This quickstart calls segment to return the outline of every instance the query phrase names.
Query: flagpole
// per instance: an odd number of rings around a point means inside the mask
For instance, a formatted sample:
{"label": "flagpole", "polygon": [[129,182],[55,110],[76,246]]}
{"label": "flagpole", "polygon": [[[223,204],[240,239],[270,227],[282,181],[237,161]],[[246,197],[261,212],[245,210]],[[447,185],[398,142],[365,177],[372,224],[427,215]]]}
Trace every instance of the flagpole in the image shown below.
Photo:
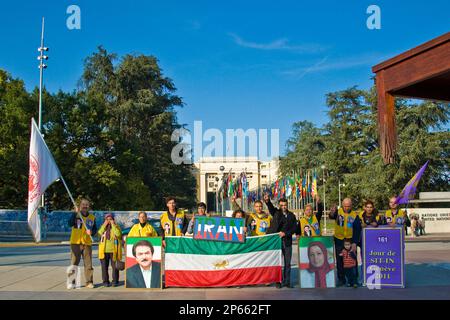
{"label": "flagpole", "polygon": [[68,194],[76,210],[77,208],[77,206],[75,201],[64,179],[61,174],[60,178],[64,186],[65,187]]}

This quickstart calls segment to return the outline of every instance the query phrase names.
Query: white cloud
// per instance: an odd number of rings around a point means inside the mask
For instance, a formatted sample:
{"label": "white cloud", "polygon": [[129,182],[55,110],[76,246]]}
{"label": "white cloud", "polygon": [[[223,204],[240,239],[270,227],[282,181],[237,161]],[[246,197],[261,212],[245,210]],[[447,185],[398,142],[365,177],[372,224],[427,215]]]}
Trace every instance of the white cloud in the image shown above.
{"label": "white cloud", "polygon": [[286,38],[280,38],[268,43],[259,43],[247,41],[243,39],[239,36],[233,33],[227,34],[232,38],[236,44],[242,47],[257,49],[262,50],[281,50],[292,51],[300,53],[316,53],[325,50],[324,46],[317,44],[313,44],[293,45],[289,44],[289,40]]}
{"label": "white cloud", "polygon": [[328,55],[315,63],[309,66],[298,68],[294,68],[286,70],[281,72],[281,74],[295,77],[297,79],[303,78],[306,74],[313,73],[321,72],[334,71],[340,70],[349,69],[362,66],[371,66],[385,59],[387,55],[368,54],[364,54],[359,56],[349,57],[330,60]]}

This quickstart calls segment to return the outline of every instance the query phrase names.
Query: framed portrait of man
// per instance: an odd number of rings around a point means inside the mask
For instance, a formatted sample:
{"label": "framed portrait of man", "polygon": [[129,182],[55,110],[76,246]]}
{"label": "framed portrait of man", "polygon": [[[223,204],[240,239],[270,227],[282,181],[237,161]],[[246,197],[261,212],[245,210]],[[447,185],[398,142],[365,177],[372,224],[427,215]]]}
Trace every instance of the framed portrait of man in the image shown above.
{"label": "framed portrait of man", "polygon": [[157,289],[162,289],[162,284],[161,249],[162,239],[159,237],[127,237],[126,242],[126,267],[125,284],[126,288]]}
{"label": "framed portrait of man", "polygon": [[334,245],[333,237],[322,236],[324,237],[300,237],[299,240],[298,250],[299,262],[299,283],[301,288],[331,288],[335,287],[335,268],[336,264],[335,260]]}

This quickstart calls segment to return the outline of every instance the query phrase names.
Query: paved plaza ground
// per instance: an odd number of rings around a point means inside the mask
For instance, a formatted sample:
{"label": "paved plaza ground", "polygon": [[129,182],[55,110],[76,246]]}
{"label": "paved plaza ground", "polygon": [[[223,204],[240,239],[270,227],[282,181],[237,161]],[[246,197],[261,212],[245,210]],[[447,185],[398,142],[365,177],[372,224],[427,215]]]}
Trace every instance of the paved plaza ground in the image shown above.
{"label": "paved plaza ground", "polygon": [[[94,252],[94,281],[97,287],[93,289],[82,288],[71,290],[66,290],[66,269],[70,262],[69,245],[62,244],[0,243],[0,299],[47,299],[51,300],[68,299],[78,299],[82,300],[91,299],[197,299],[229,299],[233,300],[254,299],[261,300],[294,299],[314,300],[321,299],[428,299],[433,300],[450,299],[450,235],[439,234],[425,236],[414,239],[408,239],[406,243],[406,289],[396,289],[370,290],[366,288],[300,289],[298,285],[297,266],[293,265],[292,282],[297,284],[293,289],[284,288],[279,290],[273,286],[256,286],[237,288],[213,288],[203,289],[171,288],[162,290],[152,291],[137,289],[125,289],[123,282],[123,271],[121,286],[114,288],[106,288],[101,286],[101,271],[96,246]],[[297,260],[296,246],[294,250],[293,263]]]}

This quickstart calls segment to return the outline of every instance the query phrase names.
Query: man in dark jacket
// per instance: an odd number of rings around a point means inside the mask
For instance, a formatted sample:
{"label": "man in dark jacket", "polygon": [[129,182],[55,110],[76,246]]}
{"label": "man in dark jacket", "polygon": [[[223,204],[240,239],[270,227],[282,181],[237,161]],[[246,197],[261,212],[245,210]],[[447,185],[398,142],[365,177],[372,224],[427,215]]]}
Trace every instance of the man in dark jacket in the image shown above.
{"label": "man in dark jacket", "polygon": [[273,219],[268,231],[268,233],[278,233],[282,239],[282,252],[284,259],[283,281],[281,284],[277,284],[277,288],[284,286],[289,288],[293,288],[290,281],[292,250],[292,236],[295,232],[297,228],[297,221],[295,216],[292,212],[288,211],[288,201],[284,198],[279,199],[279,209],[275,208],[270,200],[269,195],[265,194],[263,199],[266,204]]}
{"label": "man in dark jacket", "polygon": [[161,288],[161,266],[160,262],[152,261],[154,252],[153,246],[148,240],[140,240],[133,245],[132,252],[138,263],[126,270],[126,288]]}

